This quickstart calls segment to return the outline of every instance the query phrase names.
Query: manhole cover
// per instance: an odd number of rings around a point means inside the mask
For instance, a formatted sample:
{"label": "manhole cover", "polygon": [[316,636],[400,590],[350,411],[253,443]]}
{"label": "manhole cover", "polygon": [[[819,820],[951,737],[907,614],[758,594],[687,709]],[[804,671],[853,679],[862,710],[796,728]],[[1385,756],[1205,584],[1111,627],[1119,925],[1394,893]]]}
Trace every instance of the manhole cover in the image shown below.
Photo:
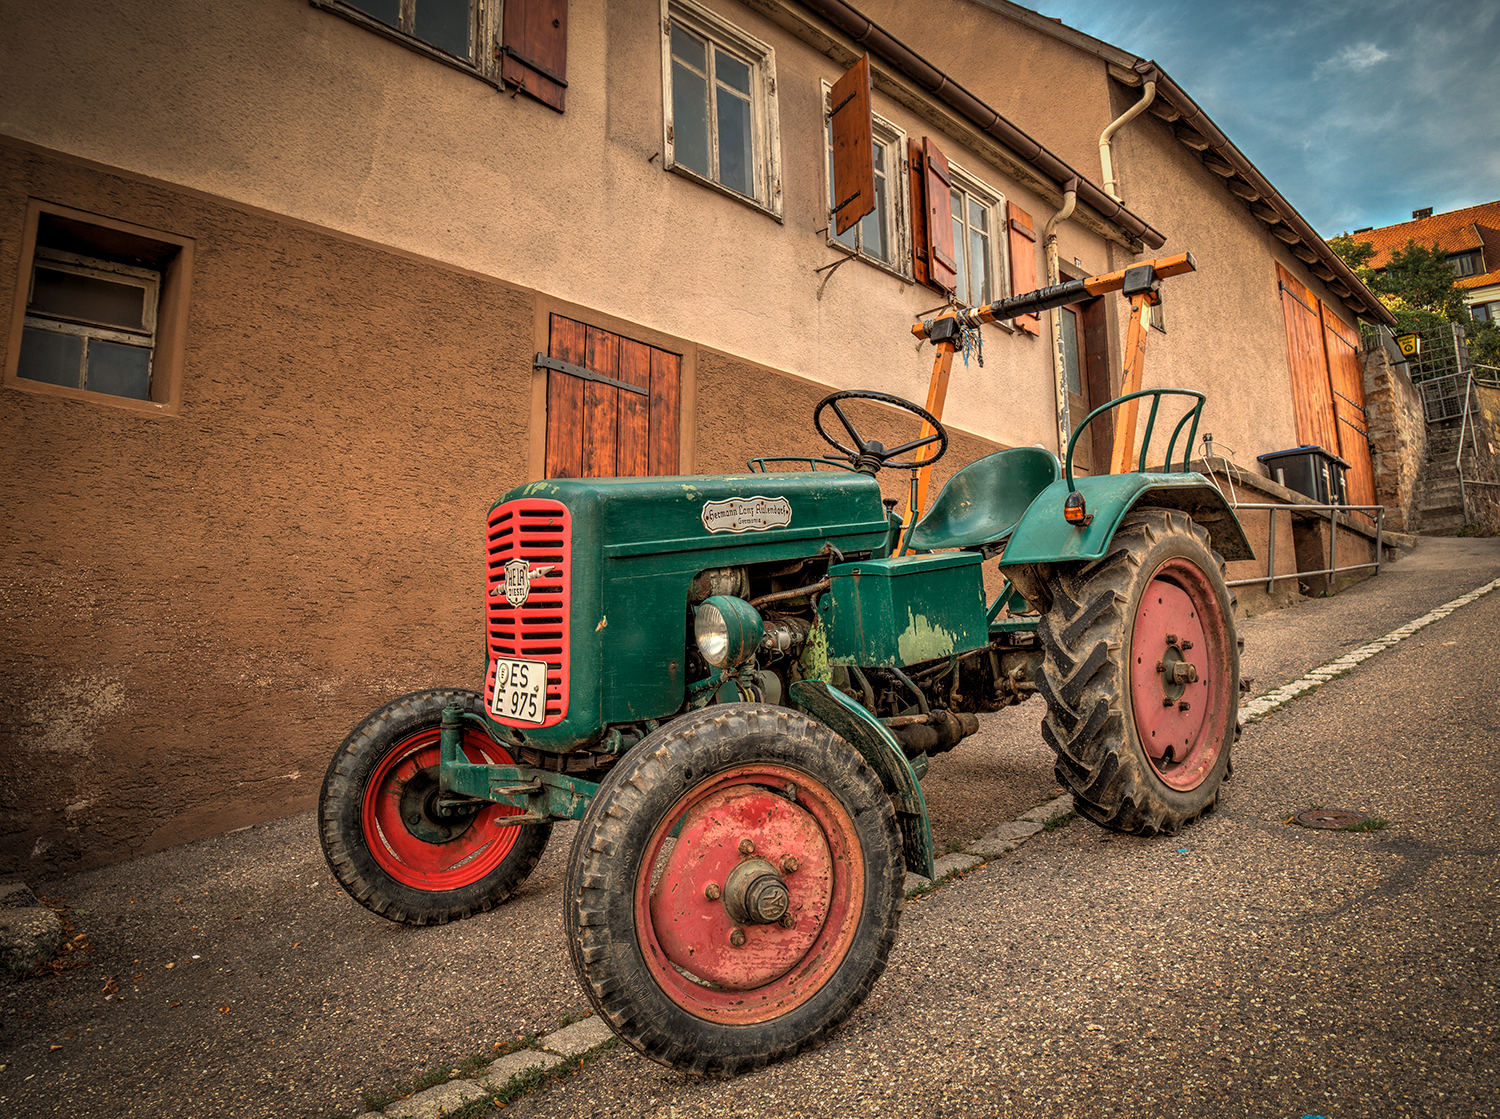
{"label": "manhole cover", "polygon": [[1349,811],[1336,809],[1308,809],[1293,816],[1294,822],[1303,827],[1334,830],[1356,827],[1366,820],[1366,815]]}

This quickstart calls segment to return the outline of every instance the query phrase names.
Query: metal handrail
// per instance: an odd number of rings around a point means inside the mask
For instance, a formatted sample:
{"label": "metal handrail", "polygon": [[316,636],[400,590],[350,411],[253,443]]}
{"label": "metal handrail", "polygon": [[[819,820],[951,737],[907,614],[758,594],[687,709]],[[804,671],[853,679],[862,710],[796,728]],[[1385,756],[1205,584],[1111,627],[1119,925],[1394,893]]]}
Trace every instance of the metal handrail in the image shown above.
{"label": "metal handrail", "polygon": [[[1285,504],[1275,503],[1235,503],[1234,510],[1266,510],[1268,514],[1267,576],[1229,581],[1226,585],[1232,587],[1264,583],[1267,592],[1274,590],[1274,583],[1281,580],[1319,575],[1335,575],[1342,571],[1352,571],[1373,567],[1378,576],[1382,565],[1383,549],[1383,524],[1386,508],[1382,505]],[[1297,571],[1284,575],[1275,575],[1275,515],[1281,509],[1290,513],[1329,512],[1330,531],[1328,568],[1311,571]],[[1376,536],[1375,561],[1339,567],[1337,563],[1337,542],[1338,516],[1340,512],[1374,512]]]}
{"label": "metal handrail", "polygon": [[[1472,391],[1476,378],[1473,370],[1476,367],[1500,373],[1500,369],[1495,367],[1478,363],[1472,363],[1467,375],[1464,400],[1463,419],[1455,459],[1455,471],[1458,478],[1465,525],[1469,524],[1471,519],[1466,487],[1470,485],[1496,486],[1500,484],[1477,479],[1465,479],[1462,467],[1464,439],[1468,431],[1468,424]],[[1494,382],[1487,378],[1477,378],[1493,386]]]}
{"label": "metal handrail", "polygon": [[1169,388],[1154,388],[1142,390],[1116,398],[1094,409],[1079,423],[1067,445],[1065,464],[1065,476],[1069,490],[1075,489],[1072,469],[1075,446],[1082,434],[1096,417],[1129,401],[1147,396],[1154,397],[1148,418],[1138,462],[1138,470],[1144,474],[1161,398],[1166,395],[1179,395],[1194,398],[1197,402],[1178,422],[1172,434],[1164,461],[1164,472],[1171,472],[1171,461],[1176,442],[1185,424],[1191,419],[1192,425],[1187,436],[1180,472],[1187,472],[1189,458],[1206,397],[1203,393],[1192,390]]}

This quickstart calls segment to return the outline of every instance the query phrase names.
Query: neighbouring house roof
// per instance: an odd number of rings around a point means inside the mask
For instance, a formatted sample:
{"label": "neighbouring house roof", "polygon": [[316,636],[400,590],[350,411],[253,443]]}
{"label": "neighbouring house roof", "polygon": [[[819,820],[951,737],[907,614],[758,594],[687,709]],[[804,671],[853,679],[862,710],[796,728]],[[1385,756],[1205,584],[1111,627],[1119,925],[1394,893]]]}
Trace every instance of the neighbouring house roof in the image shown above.
{"label": "neighbouring house roof", "polygon": [[1434,246],[1449,254],[1481,249],[1486,272],[1457,278],[1457,286],[1462,289],[1484,288],[1500,283],[1500,200],[1383,227],[1358,231],[1351,235],[1355,241],[1372,244],[1377,251],[1368,263],[1371,268],[1383,268],[1393,253],[1413,241],[1425,247]]}

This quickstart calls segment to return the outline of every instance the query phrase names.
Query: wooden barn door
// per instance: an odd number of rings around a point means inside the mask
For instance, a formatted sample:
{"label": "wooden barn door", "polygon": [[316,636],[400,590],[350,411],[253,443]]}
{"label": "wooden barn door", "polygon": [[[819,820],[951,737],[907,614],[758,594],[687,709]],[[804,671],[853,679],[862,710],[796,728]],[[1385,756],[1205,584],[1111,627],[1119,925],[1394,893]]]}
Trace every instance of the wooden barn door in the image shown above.
{"label": "wooden barn door", "polygon": [[1332,314],[1315,295],[1278,264],[1277,268],[1292,379],[1293,401],[1299,442],[1313,444],[1339,456],[1350,464],[1345,476],[1349,504],[1375,504],[1372,460],[1368,441],[1357,331]]}
{"label": "wooden barn door", "polygon": [[679,472],[681,356],[554,313],[550,318],[548,380],[545,467],[546,477],[593,477],[667,475]]}

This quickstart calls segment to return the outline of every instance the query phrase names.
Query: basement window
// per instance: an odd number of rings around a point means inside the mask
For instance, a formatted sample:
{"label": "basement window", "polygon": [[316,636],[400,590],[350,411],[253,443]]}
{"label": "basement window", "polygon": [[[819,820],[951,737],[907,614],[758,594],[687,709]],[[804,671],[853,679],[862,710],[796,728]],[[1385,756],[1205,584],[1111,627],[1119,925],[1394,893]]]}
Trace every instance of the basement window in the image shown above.
{"label": "basement window", "polygon": [[91,216],[33,201],[29,209],[16,310],[20,328],[7,359],[5,382],[8,387],[153,411],[175,411],[178,403],[191,241],[105,219],[81,220]]}

